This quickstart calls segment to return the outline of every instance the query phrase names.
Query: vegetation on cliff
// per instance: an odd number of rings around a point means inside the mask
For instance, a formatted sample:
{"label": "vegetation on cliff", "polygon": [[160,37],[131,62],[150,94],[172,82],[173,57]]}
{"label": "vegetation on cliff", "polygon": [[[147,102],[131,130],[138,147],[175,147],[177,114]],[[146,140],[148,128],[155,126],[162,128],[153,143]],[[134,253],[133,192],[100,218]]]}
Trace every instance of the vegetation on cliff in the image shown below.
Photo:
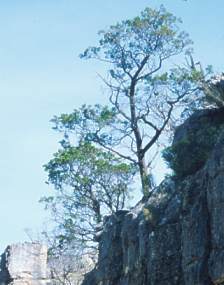
{"label": "vegetation on cliff", "polygon": [[[201,84],[205,81],[205,75],[201,69],[197,70],[191,56],[191,64],[180,66],[171,63],[181,57],[191,55],[191,41],[187,33],[180,30],[179,26],[181,21],[161,6],[158,10],[147,8],[137,17],[131,20],[126,20],[99,32],[99,42],[97,46],[87,48],[80,57],[86,59],[95,59],[107,65],[108,71],[106,76],[101,76],[108,92],[108,104],[104,106],[97,104],[93,106],[84,105],[69,114],[63,114],[53,117],[54,129],[64,135],[59,150],[45,167],[48,174],[48,182],[54,186],[56,191],[54,195],[42,199],[48,209],[51,209],[58,226],[58,230],[55,237],[57,246],[64,248],[78,242],[83,249],[95,247],[95,235],[100,229],[103,217],[124,208],[128,200],[133,178],[138,177],[140,181],[144,199],[149,198],[153,191],[152,174],[152,164],[162,144],[166,144],[176,122],[180,120],[180,114],[186,109],[192,111],[194,107],[202,106]],[[219,131],[219,126],[206,129],[205,133],[190,134],[171,148],[165,150],[164,155],[170,166],[178,176],[183,177],[196,170],[204,163]],[[194,146],[197,156],[192,151],[192,158],[182,163],[182,159],[195,143],[196,134],[198,151]],[[204,148],[200,148],[201,141],[206,141]]]}
{"label": "vegetation on cliff", "polygon": [[167,163],[169,168],[173,170],[174,177],[178,179],[182,179],[187,176],[193,174],[201,168],[203,167],[216,143],[221,131],[224,126],[224,109],[223,108],[219,109],[215,109],[207,110],[207,116],[200,116],[200,112],[196,113],[194,117],[197,117],[197,123],[194,127],[192,118],[187,121],[189,125],[189,131],[176,141],[175,138],[172,145],[166,148],[163,152],[163,157]]}

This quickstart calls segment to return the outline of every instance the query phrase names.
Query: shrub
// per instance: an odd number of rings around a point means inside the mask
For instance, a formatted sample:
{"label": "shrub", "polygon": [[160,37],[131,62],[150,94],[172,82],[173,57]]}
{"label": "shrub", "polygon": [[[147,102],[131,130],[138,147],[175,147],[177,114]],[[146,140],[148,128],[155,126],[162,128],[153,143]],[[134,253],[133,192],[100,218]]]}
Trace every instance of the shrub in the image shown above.
{"label": "shrub", "polygon": [[202,129],[195,131],[189,131],[185,138],[184,138],[175,144],[167,148],[163,152],[163,157],[167,163],[169,167],[173,170],[174,174],[177,178],[183,178],[189,175],[193,174],[198,170],[203,167],[208,158],[211,151],[212,150],[220,132],[222,125],[214,126],[210,126],[207,124],[205,124]]}

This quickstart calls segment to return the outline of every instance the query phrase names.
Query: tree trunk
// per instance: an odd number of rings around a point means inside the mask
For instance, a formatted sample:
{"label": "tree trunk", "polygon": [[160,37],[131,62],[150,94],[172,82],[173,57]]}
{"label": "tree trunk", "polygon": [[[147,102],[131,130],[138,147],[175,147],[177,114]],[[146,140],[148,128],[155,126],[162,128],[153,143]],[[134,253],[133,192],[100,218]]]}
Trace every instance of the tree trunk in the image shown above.
{"label": "tree trunk", "polygon": [[97,224],[98,222],[99,224],[102,220],[102,217],[100,211],[100,206],[99,202],[95,200],[94,202],[93,200],[93,207],[95,214]]}
{"label": "tree trunk", "polygon": [[97,223],[100,223],[102,221],[102,217],[100,207],[100,203],[95,196],[92,190],[92,188],[90,192],[90,193],[92,205],[92,208],[95,214],[95,219]]}
{"label": "tree trunk", "polygon": [[148,169],[145,162],[145,158],[143,157],[139,157],[138,160],[139,158],[138,164],[140,173],[142,188],[143,193],[143,197],[145,198],[149,197],[150,193],[150,186],[148,173]]}
{"label": "tree trunk", "polygon": [[142,139],[140,130],[138,125],[138,121],[136,113],[135,91],[136,83],[136,79],[132,79],[130,90],[129,100],[130,104],[131,122],[131,127],[134,133],[135,138],[136,142],[137,153],[139,170],[140,172],[141,182],[142,186],[143,196],[145,198],[149,197],[150,191],[150,187],[148,179],[148,170],[145,162],[145,158],[143,153],[142,150]]}

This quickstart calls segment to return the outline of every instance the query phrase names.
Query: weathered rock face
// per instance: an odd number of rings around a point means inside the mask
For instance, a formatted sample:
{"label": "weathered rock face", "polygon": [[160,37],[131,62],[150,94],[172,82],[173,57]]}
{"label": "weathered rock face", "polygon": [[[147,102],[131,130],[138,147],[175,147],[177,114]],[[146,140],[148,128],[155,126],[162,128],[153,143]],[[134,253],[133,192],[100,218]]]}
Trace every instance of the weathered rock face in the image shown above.
{"label": "weathered rock face", "polygon": [[[177,181],[171,178],[166,179],[155,191],[146,203],[140,203],[130,211],[121,211],[114,215],[106,218],[104,222],[104,228],[99,238],[99,260],[96,268],[86,275],[83,285],[186,285],[201,285],[224,284],[224,129],[221,130],[218,139],[205,164],[193,174],[186,177],[181,181]],[[175,143],[185,135],[191,127],[202,127],[198,122],[198,115],[186,122],[178,131],[175,137]],[[212,112],[212,118],[207,111],[200,114],[200,118],[207,115],[212,125],[216,120],[224,122],[224,113]]]}
{"label": "weathered rock face", "polygon": [[47,247],[38,243],[25,243],[21,244],[15,244],[8,247],[4,253],[1,258],[0,270],[0,284],[3,285],[9,284],[16,285],[43,285],[47,283]]}
{"label": "weathered rock face", "polygon": [[207,101],[208,105],[209,103],[216,106],[221,107],[221,108],[224,107],[224,73],[221,74],[217,75],[216,75],[206,82],[203,82],[202,86],[201,86],[206,96]]}

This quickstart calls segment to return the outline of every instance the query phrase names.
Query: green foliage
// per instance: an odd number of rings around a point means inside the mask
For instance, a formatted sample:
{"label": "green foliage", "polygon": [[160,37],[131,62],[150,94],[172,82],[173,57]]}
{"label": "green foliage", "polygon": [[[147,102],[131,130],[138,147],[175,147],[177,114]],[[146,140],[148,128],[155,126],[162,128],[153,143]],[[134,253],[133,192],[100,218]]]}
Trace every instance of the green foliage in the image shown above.
{"label": "green foliage", "polygon": [[102,106],[98,104],[91,106],[83,105],[80,109],[76,109],[73,113],[69,114],[63,114],[59,117],[55,116],[52,120],[52,122],[56,124],[56,129],[60,130],[62,128],[67,129],[71,131],[76,129],[78,125],[80,129],[82,128],[86,129],[85,128],[88,123],[88,121],[95,121],[96,123],[97,124],[102,125],[106,125],[112,121],[114,121],[113,120],[115,116],[115,110],[111,109],[107,106]]}
{"label": "green foliage", "polygon": [[75,239],[87,244],[93,240],[96,225],[100,222],[105,214],[110,214],[118,210],[123,208],[129,195],[131,181],[136,170],[134,166],[125,163],[120,159],[115,157],[112,153],[103,151],[88,142],[82,142],[76,147],[67,144],[55,154],[53,158],[44,166],[45,170],[48,174],[48,183],[53,184],[56,190],[55,195],[48,197],[44,197],[40,200],[45,204],[46,208],[51,210],[56,221],[60,218],[59,228],[60,235],[58,235],[58,243],[63,244]]}
{"label": "green foliage", "polygon": [[[203,74],[191,68],[181,67],[172,68],[169,59],[178,55],[191,52],[191,41],[187,33],[179,29],[180,20],[161,6],[158,10],[147,8],[138,16],[130,20],[125,20],[99,32],[99,42],[97,46],[87,48],[80,57],[86,59],[96,59],[108,64],[108,78],[103,80],[110,91],[109,103],[113,112],[112,120],[103,125],[99,114],[99,119],[94,118],[82,134],[86,139],[95,143],[138,165],[142,185],[143,195],[147,197],[150,191],[150,186],[147,179],[148,175],[150,158],[154,157],[153,148],[160,138],[164,142],[165,137],[161,138],[165,130],[169,130],[169,123],[174,114],[175,109],[183,108],[183,105],[193,101],[191,94],[197,90],[197,82]],[[120,148],[127,145],[124,153]],[[181,112],[176,110],[176,115]]]}
{"label": "green foliage", "polygon": [[214,126],[209,126],[209,124],[205,124],[203,127],[196,132],[189,132],[186,137],[175,144],[167,148],[163,152],[163,157],[167,163],[170,168],[174,171],[174,175],[178,178],[183,178],[189,175],[193,174],[203,166],[207,160],[211,151],[213,148],[218,136],[220,132],[221,127],[220,125]]}
{"label": "green foliage", "polygon": [[108,176],[108,179],[117,178],[124,181],[132,174],[132,169],[131,165],[126,164],[122,162],[112,154],[108,152],[103,151],[95,147],[87,142],[85,142],[76,147],[71,146],[60,150],[55,154],[53,159],[46,165],[44,170],[48,172],[48,178],[49,182],[53,184],[57,189],[61,189],[64,185],[68,185],[76,183],[78,187],[84,185],[93,184],[104,179],[104,177]]}
{"label": "green foliage", "polygon": [[155,157],[155,146],[160,138],[164,144],[165,139],[162,135],[170,130],[170,123],[175,114],[180,114],[184,104],[194,101],[191,96],[197,88],[196,83],[201,74],[184,67],[171,68],[170,58],[174,57],[171,62],[175,62],[175,57],[190,51],[191,41],[187,33],[179,29],[180,20],[162,6],[157,10],[147,8],[136,18],[124,21],[112,26],[106,31],[100,31],[98,46],[90,47],[80,56],[85,59],[93,58],[108,64],[108,78],[103,80],[109,91],[109,98],[107,107],[98,104],[91,106],[84,105],[70,113],[53,117],[54,129],[64,134],[61,144],[61,148],[44,168],[48,174],[48,183],[53,184],[57,193],[51,197],[43,198],[46,207],[51,209],[53,215],[59,224],[60,232],[60,242],[63,246],[65,240],[69,241],[75,238],[91,244],[97,225],[105,214],[112,213],[124,207],[130,189],[130,185],[137,168],[142,184],[143,196],[148,197],[153,184],[152,175],[149,171],[152,162]]}
{"label": "green foliage", "polygon": [[102,106],[97,104],[93,106],[88,105],[82,105],[79,109],[75,109],[71,114],[63,114],[59,116],[56,116],[51,120],[54,124],[54,129],[64,133],[64,140],[61,142],[65,144],[69,142],[69,135],[75,135],[77,142],[93,142],[97,143],[101,145],[116,145],[119,140],[119,129],[123,130],[128,132],[129,125],[127,121],[120,119],[114,107],[106,106]]}
{"label": "green foliage", "polygon": [[[102,52],[105,59],[113,63],[113,77],[118,78],[124,76],[126,71],[132,71],[139,66],[146,55],[153,57],[159,57],[164,58],[180,52],[188,45],[192,43],[188,36],[185,32],[179,30],[178,25],[182,21],[170,13],[169,14],[162,5],[158,11],[147,7],[141,14],[141,15],[130,20],[126,20],[112,26],[106,31],[100,31],[99,34],[100,38],[99,42],[99,46],[87,48],[81,56],[83,58],[97,58],[102,57]],[[121,73],[118,72],[119,69]]]}

